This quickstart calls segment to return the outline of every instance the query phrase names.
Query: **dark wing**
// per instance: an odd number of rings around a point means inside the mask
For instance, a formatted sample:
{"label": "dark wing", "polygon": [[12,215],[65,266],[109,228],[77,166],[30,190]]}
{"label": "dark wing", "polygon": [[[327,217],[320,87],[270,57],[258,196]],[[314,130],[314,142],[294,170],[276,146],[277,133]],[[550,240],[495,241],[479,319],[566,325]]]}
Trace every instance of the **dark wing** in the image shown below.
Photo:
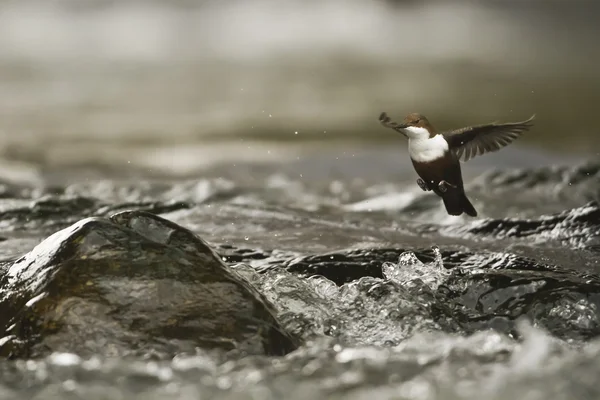
{"label": "dark wing", "polygon": [[466,162],[476,156],[491,152],[497,151],[511,143],[520,136],[532,126],[531,121],[536,117],[534,115],[526,121],[511,123],[497,124],[495,123],[464,128],[442,133],[448,142],[450,147],[459,159]]}
{"label": "dark wing", "polygon": [[382,112],[379,117],[379,122],[385,127],[393,129],[400,133],[406,137],[406,134],[403,132],[401,127],[405,127],[404,126],[393,121],[391,119],[386,113],[387,112]]}

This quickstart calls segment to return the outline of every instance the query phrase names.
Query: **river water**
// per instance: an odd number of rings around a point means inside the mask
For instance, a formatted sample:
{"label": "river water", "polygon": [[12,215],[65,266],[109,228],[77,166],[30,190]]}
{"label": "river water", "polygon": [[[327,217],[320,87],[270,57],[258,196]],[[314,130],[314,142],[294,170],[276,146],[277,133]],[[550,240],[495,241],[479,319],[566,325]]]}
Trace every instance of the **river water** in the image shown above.
{"label": "river water", "polygon": [[[307,398],[382,399],[587,399],[600,397],[596,382],[600,367],[600,141],[594,120],[600,93],[597,8],[592,2],[453,3],[353,1],[109,2],[36,1],[0,2],[0,226],[2,267],[8,277],[24,254],[60,253],[64,243],[48,237],[58,231],[69,232],[86,217],[105,218],[123,210],[146,210],[190,230],[208,243],[237,277],[267,298],[281,327],[299,340],[298,348],[287,355],[252,355],[237,358],[185,346],[166,357],[160,344],[126,356],[110,357],[102,351],[77,353],[78,345],[62,342],[40,356],[11,356],[5,349],[14,329],[12,296],[3,280],[1,295],[2,320],[0,398],[13,399],[303,399]],[[534,128],[510,147],[463,164],[467,193],[480,215],[476,218],[447,216],[439,198],[418,188],[403,138],[377,125],[377,116],[384,110],[396,119],[411,111],[422,112],[440,129],[494,121],[518,121],[537,114]],[[91,227],[93,247],[107,227]],[[102,330],[86,327],[90,336]]]}

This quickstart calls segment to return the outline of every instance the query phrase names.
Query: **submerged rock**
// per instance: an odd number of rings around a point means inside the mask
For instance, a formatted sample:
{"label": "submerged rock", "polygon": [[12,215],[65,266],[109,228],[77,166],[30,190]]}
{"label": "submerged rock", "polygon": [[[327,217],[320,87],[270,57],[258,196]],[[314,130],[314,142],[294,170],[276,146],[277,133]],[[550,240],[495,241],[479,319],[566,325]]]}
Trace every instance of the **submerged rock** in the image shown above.
{"label": "submerged rock", "polygon": [[229,270],[209,246],[190,231],[145,211],[126,212],[107,218],[87,218],[50,236],[30,252],[9,266],[0,289],[0,326],[6,333],[0,341],[0,354],[9,357],[42,357],[54,352],[72,352],[85,356],[95,355],[114,356],[155,354],[161,358],[184,352],[194,353],[196,348],[225,350],[234,355],[257,354],[282,355],[296,348],[295,339],[283,331],[266,301],[256,290]]}
{"label": "submerged rock", "polygon": [[381,248],[375,248],[373,249],[348,249],[332,252],[295,258],[281,264],[284,268],[290,272],[308,276],[313,275],[318,275],[323,276],[332,281],[336,284],[340,285],[354,281],[363,277],[370,277],[383,278],[382,265],[386,262],[396,262],[405,249]]}

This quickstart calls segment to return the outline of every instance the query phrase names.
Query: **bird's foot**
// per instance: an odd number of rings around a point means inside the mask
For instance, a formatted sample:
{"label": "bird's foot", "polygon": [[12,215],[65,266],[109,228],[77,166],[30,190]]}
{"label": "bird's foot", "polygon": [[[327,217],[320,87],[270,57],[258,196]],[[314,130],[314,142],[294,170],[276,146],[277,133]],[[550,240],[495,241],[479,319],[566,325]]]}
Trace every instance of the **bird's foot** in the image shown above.
{"label": "bird's foot", "polygon": [[439,182],[438,187],[438,188],[440,192],[445,193],[448,189],[449,187],[455,189],[458,187],[444,180],[443,180]]}
{"label": "bird's foot", "polygon": [[416,182],[423,191],[429,191],[431,190],[428,186],[425,181],[420,178],[418,178]]}

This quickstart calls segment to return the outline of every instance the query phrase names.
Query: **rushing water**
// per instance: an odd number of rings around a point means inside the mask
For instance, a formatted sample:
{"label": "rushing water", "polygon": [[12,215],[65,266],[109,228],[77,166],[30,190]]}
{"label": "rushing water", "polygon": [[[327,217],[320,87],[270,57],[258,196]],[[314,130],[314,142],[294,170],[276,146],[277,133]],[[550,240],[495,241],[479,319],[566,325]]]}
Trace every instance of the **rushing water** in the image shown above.
{"label": "rushing water", "polygon": [[[42,238],[87,216],[103,217],[133,208],[157,213],[207,239],[240,280],[247,282],[270,301],[283,328],[301,341],[300,347],[286,356],[223,356],[177,343],[187,334],[183,330],[166,350],[158,332],[157,344],[143,347],[148,354],[116,358],[88,353],[96,345],[87,343],[83,356],[58,351],[42,358],[2,362],[3,398],[241,398],[402,398],[413,399],[528,398],[593,398],[598,395],[594,377],[598,374],[600,283],[600,163],[590,163],[572,167],[534,168],[483,173],[468,186],[475,205],[482,213],[482,218],[447,217],[438,198],[417,192],[416,184],[376,184],[340,179],[323,188],[278,172],[256,173],[253,183],[220,177],[186,181],[95,182],[42,189],[6,185],[2,216],[5,240],[1,245],[6,267],[18,272],[12,261],[35,246]],[[90,258],[108,257],[109,262],[126,268],[119,277],[135,265],[150,272],[159,266],[148,246],[122,253],[108,249],[107,226],[90,224],[87,236],[75,235],[71,246],[65,237],[80,228],[69,228],[59,237],[51,238],[39,245],[25,263],[49,264],[74,245],[99,251]],[[113,277],[113,266],[97,275],[107,299],[120,298],[118,287],[131,284]],[[175,285],[182,294],[162,295],[159,301],[182,305],[196,289],[185,281]],[[142,304],[126,312],[131,321],[152,318],[154,311]],[[158,241],[173,234],[158,225],[138,224],[152,228],[143,234]],[[81,345],[53,340],[48,346],[67,350]],[[94,336],[98,331],[84,319],[75,325]],[[134,286],[138,301],[154,292]],[[182,249],[192,244],[183,237],[175,246]],[[39,301],[44,292],[29,299],[28,304]],[[120,336],[119,331],[100,331],[105,334]],[[72,274],[88,274],[79,267]]]}
{"label": "rushing water", "polygon": [[[289,2],[64,2],[0,2],[0,267],[3,273],[0,283],[0,398],[12,399],[478,399],[587,399],[600,397],[596,379],[600,370],[600,149],[595,121],[599,82],[595,5],[589,2],[505,5],[357,1]],[[512,146],[463,164],[467,192],[480,216],[448,217],[439,198],[418,188],[403,140],[377,125],[376,117],[383,110],[398,118],[410,110],[424,113],[441,129],[494,120],[518,120],[537,112],[535,128]]]}

